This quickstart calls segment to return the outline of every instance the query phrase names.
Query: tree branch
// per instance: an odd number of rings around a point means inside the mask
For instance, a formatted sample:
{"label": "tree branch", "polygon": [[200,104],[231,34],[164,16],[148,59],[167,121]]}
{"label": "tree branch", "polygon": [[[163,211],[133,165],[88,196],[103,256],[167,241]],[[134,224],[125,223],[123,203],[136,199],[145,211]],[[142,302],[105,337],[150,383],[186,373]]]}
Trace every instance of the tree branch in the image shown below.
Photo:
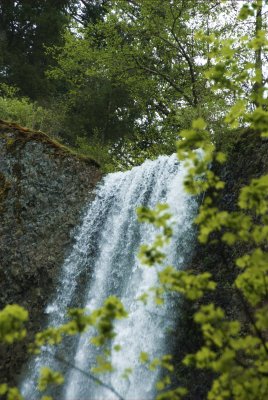
{"label": "tree branch", "polygon": [[180,16],[175,17],[173,12],[171,12],[173,17],[173,21],[171,30],[170,31],[174,39],[177,44],[178,48],[182,55],[185,59],[189,67],[190,76],[192,85],[193,103],[193,104],[196,108],[198,105],[198,96],[196,88],[196,79],[193,62],[190,56],[189,56],[184,48],[178,39],[175,33],[175,25],[179,17]]}
{"label": "tree branch", "polygon": [[179,92],[190,105],[194,106],[192,99],[188,96],[185,93],[181,88],[177,85],[166,75],[160,71],[158,70],[153,69],[142,64],[140,62],[136,57],[133,57],[134,60],[139,67],[144,70],[151,73],[151,74],[162,77],[166,82],[170,84],[170,86],[174,88],[177,92]]}
{"label": "tree branch", "polygon": [[54,354],[48,350],[46,349],[45,348],[44,352],[50,355],[60,362],[69,367],[76,370],[89,379],[104,387],[110,391],[117,396],[119,400],[124,400],[124,398],[111,386],[107,384],[95,376],[90,373],[83,370],[76,366],[70,362],[66,360],[62,357]]}

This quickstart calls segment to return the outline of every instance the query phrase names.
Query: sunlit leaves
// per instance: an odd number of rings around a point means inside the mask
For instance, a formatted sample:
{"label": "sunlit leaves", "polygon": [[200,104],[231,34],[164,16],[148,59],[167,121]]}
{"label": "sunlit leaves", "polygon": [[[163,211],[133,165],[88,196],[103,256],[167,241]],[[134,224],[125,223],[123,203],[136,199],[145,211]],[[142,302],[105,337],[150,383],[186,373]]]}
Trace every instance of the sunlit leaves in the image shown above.
{"label": "sunlit leaves", "polygon": [[177,141],[178,154],[178,158],[183,161],[188,168],[188,173],[184,181],[185,188],[190,193],[195,195],[206,191],[211,187],[217,190],[221,190],[224,186],[224,184],[214,173],[210,168],[211,164],[214,160],[220,163],[223,163],[225,159],[223,153],[217,153],[214,146],[211,141],[209,133],[205,130],[206,126],[206,122],[202,118],[192,121],[192,129],[180,131],[181,140]]}
{"label": "sunlit leaves", "polygon": [[265,175],[257,179],[253,179],[249,185],[243,188],[240,193],[239,200],[239,206],[243,209],[250,209],[256,212],[256,214],[264,215],[268,210],[268,175]]}
{"label": "sunlit leaves", "polygon": [[[188,355],[183,362],[204,369],[209,369],[218,374],[208,394],[208,400],[230,399],[245,400],[266,399],[268,394],[267,362],[268,346],[266,339],[268,324],[267,314],[268,288],[267,282],[268,272],[268,260],[266,251],[268,232],[268,178],[265,174],[241,189],[238,203],[240,210],[232,213],[219,209],[212,204],[216,191],[204,201],[195,222],[199,225],[199,242],[206,243],[215,238],[230,246],[242,241],[253,250],[235,260],[239,270],[234,285],[243,308],[252,334],[244,335],[241,322],[227,318],[223,309],[210,304],[201,307],[194,317],[201,328],[205,345],[195,354]],[[242,124],[250,123],[253,130],[261,133],[264,138],[268,131],[267,109],[262,106],[268,102],[263,98],[262,75],[255,63],[244,63],[243,70],[239,67],[235,58],[235,54],[239,47],[235,48],[232,40],[224,43],[216,42],[211,55],[214,63],[206,75],[213,80],[214,89],[229,90],[235,92],[239,97],[225,118],[225,123],[232,128],[238,127]],[[206,153],[204,144],[206,140],[197,123],[197,133],[192,129],[186,134],[182,132],[184,144],[179,146],[179,156],[184,159],[188,157],[198,163],[197,157],[192,155],[195,142]],[[267,46],[266,32],[258,31],[254,39],[246,37],[240,39],[243,46],[255,51],[265,51]],[[258,1],[242,6],[239,17],[244,20],[253,15],[263,2]],[[257,106],[250,112],[248,98],[245,98],[241,86],[243,82],[247,84],[251,82],[253,88],[258,87],[251,96]],[[190,165],[186,185],[191,187],[191,193],[199,193],[193,190],[198,170]],[[197,186],[199,190],[209,188],[213,190],[216,186],[217,179],[212,176],[209,183]],[[202,163],[202,179],[209,182],[209,164]],[[224,156],[215,156],[213,147],[208,153],[211,160],[224,161]]]}
{"label": "sunlit leaves", "polygon": [[191,274],[185,271],[178,271],[173,267],[169,266],[164,269],[158,273],[159,281],[163,286],[166,290],[171,291],[178,292],[184,294],[188,299],[192,300],[196,300],[203,296],[204,293],[208,290],[213,290],[216,288],[216,284],[211,279],[211,274],[207,272],[202,274]]}
{"label": "sunlit leaves", "polygon": [[129,380],[131,373],[132,375],[133,369],[131,368],[125,368],[123,373],[122,375],[122,379]]}
{"label": "sunlit leaves", "polygon": [[139,254],[138,255],[141,263],[150,267],[154,266],[156,264],[161,264],[164,260],[166,256],[163,250],[164,246],[169,243],[172,236],[172,228],[170,222],[171,214],[168,205],[164,204],[158,204],[154,210],[143,207],[138,207],[137,212],[138,218],[140,222],[153,224],[156,228],[160,228],[163,230],[163,234],[156,235],[154,240],[152,244],[144,244],[140,246]]}
{"label": "sunlit leaves", "polygon": [[225,118],[225,122],[230,125],[231,128],[236,128],[239,126],[240,120],[241,118],[245,118],[246,107],[246,103],[244,100],[240,99],[232,106],[229,112],[226,116]]}
{"label": "sunlit leaves", "polygon": [[242,20],[246,20],[249,16],[253,16],[254,14],[254,9],[249,5],[251,4],[244,4],[241,8],[238,18]]}
{"label": "sunlit leaves", "polygon": [[64,381],[64,379],[61,373],[57,371],[54,371],[47,367],[42,367],[40,373],[38,384],[38,389],[41,391],[45,391],[49,385],[61,385]]}
{"label": "sunlit leaves", "polygon": [[1,384],[0,387],[0,395],[2,395],[6,394],[6,393],[8,390],[8,385],[6,384]]}
{"label": "sunlit leaves", "polygon": [[94,327],[98,333],[90,339],[93,345],[102,346],[109,340],[115,336],[113,320],[125,318],[127,317],[127,313],[121,301],[115,296],[109,296],[104,302],[103,306],[100,308],[95,310],[89,315],[85,309],[70,309],[68,313],[71,320],[62,325],[54,328],[50,327],[41,332],[36,334],[34,343],[30,345],[30,350],[35,353],[39,353],[42,346],[47,345],[56,345],[62,342],[63,338],[70,335],[76,335],[82,333],[90,327]]}
{"label": "sunlit leaves", "polygon": [[[147,209],[149,208],[143,206],[138,208],[137,207],[137,212],[138,218],[140,222],[145,222],[153,224],[155,227],[164,229],[164,235],[168,237],[169,239],[172,235],[172,230],[169,224],[168,223],[171,217],[171,213],[169,211],[169,206],[166,204],[157,204],[157,206],[153,209]],[[158,239],[161,240],[161,238]]]}
{"label": "sunlit leaves", "polygon": [[21,340],[26,336],[26,330],[24,325],[28,320],[28,312],[22,307],[18,305],[15,304],[11,305],[7,305],[4,309],[0,311],[0,341],[9,344],[13,343],[14,341]]}
{"label": "sunlit leaves", "polygon": [[156,264],[161,264],[164,260],[166,256],[164,252],[160,251],[157,247],[148,245],[141,245],[140,247],[139,254],[139,258],[142,264],[148,265],[149,266],[153,266]]}
{"label": "sunlit leaves", "polygon": [[150,358],[149,354],[145,352],[141,352],[139,357],[139,361],[143,364],[145,364],[149,370],[153,371],[160,367],[166,370],[166,371],[173,372],[174,370],[174,366],[172,362],[172,356],[168,354],[165,355],[159,358],[158,357],[151,359]]}
{"label": "sunlit leaves", "polygon": [[115,296],[109,296],[105,301],[103,307],[93,312],[92,316],[96,321],[94,325],[98,332],[98,334],[91,339],[91,343],[97,346],[101,346],[105,344],[107,340],[109,340],[115,337],[115,333],[113,324],[114,320],[126,318],[128,314],[127,313],[123,305],[119,299]]}
{"label": "sunlit leaves", "polygon": [[168,386],[171,384],[171,380],[169,376],[166,376],[164,377],[156,383],[156,389],[159,391],[163,390]]}
{"label": "sunlit leaves", "polygon": [[264,299],[268,300],[268,254],[258,248],[252,252],[252,254],[243,256],[237,260],[237,265],[241,268],[243,268],[243,272],[237,277],[236,281],[236,285],[242,292],[247,300],[251,305],[255,306],[261,303]]}
{"label": "sunlit leaves", "polygon": [[97,374],[110,373],[111,373],[115,370],[114,369],[111,362],[105,357],[101,355],[102,356],[98,355],[96,359],[96,363],[97,363],[96,367],[92,367],[91,370],[93,372]]}
{"label": "sunlit leaves", "polygon": [[180,400],[185,397],[185,396],[188,392],[188,390],[186,388],[180,387],[173,390],[169,390],[157,395],[156,400]]}
{"label": "sunlit leaves", "polygon": [[148,353],[144,352],[141,352],[139,358],[140,362],[143,363],[147,363],[149,361],[149,357]]}
{"label": "sunlit leaves", "polygon": [[5,396],[6,400],[23,400],[23,398],[19,391],[16,387],[10,387],[6,384],[0,384],[0,397]]}
{"label": "sunlit leaves", "polygon": [[260,132],[267,132],[268,128],[268,112],[261,107],[258,107],[251,113],[250,118],[251,126],[256,129]]}

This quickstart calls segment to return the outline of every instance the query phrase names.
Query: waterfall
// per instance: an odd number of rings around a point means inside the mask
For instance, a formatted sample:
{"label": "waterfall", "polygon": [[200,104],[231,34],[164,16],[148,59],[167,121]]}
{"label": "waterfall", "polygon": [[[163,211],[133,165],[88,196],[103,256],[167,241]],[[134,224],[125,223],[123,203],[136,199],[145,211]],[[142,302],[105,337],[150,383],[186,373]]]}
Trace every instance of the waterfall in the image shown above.
{"label": "waterfall", "polygon": [[[190,255],[193,238],[192,221],[196,208],[196,201],[183,191],[184,168],[174,156],[160,156],[156,161],[148,161],[130,171],[108,174],[97,188],[95,198],[85,211],[81,226],[77,228],[74,245],[61,270],[57,290],[47,308],[48,326],[56,326],[65,322],[66,307],[80,306],[92,310],[101,307],[107,296],[115,295],[120,298],[129,315],[127,319],[116,322],[115,329],[117,334],[111,346],[111,357],[115,371],[108,376],[100,375],[100,379],[127,400],[146,400],[153,399],[155,395],[155,384],[161,372],[157,370],[153,372],[140,364],[139,357],[140,351],[147,352],[152,358],[166,354],[169,349],[167,333],[174,326],[176,319],[176,299],[171,298],[158,308],[152,299],[145,305],[136,299],[157,284],[157,268],[150,268],[140,265],[137,255],[140,244],[152,242],[157,231],[152,225],[137,223],[136,208],[143,205],[153,208],[159,203],[167,203],[170,207],[174,224],[172,241],[166,250],[167,256],[165,263],[181,268]],[[65,384],[55,399],[70,400],[108,400],[117,399],[116,394],[86,377],[76,369],[68,368],[65,372]],[[81,370],[88,371],[94,365],[97,351],[89,342],[91,330],[61,347],[60,354]],[[35,384],[40,366],[49,366],[54,369],[62,370],[63,365],[45,352],[30,361],[27,372],[22,384],[22,393],[27,400],[36,400],[41,397]],[[133,370],[128,379],[123,379],[122,375],[127,367]],[[114,343],[121,346],[121,351],[113,351]]]}

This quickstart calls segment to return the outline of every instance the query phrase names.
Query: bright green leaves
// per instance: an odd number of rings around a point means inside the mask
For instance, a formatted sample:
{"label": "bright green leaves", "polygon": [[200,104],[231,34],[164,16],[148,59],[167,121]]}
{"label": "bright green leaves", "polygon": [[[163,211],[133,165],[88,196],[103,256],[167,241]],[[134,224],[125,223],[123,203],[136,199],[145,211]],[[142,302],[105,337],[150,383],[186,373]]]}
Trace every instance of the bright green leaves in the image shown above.
{"label": "bright green leaves", "polygon": [[236,260],[237,265],[241,268],[243,268],[243,272],[238,276],[235,283],[237,287],[244,295],[247,300],[252,306],[256,306],[262,303],[264,299],[268,300],[268,253],[262,251],[262,250],[258,248],[249,255],[246,255]]}
{"label": "bright green leaves", "polygon": [[[48,328],[42,332],[36,334],[35,341],[30,347],[30,350],[35,353],[40,353],[42,346],[47,345],[56,345],[62,342],[65,336],[80,334],[84,332],[90,327],[95,328],[95,334],[91,340],[92,344],[99,347],[109,344],[116,335],[114,328],[114,321],[127,317],[127,313],[121,301],[115,296],[110,296],[104,301],[103,306],[95,310],[89,314],[86,309],[69,309],[68,314],[70,320],[61,326],[54,328]],[[63,376],[58,372],[53,371],[45,366],[41,369],[38,387],[40,391],[45,391],[48,385],[59,385],[63,383]],[[110,360],[111,350],[106,347],[103,347],[104,352],[96,357],[96,365],[91,369],[95,374],[104,373],[112,373],[114,369]],[[117,352],[121,350],[121,346],[117,344],[113,346],[113,350]],[[130,375],[130,370],[125,373]],[[88,374],[89,378],[92,375]]]}
{"label": "bright green leaves", "polygon": [[93,311],[91,314],[88,314],[85,309],[71,309],[67,312],[70,319],[67,323],[55,328],[50,327],[41,332],[36,334],[34,343],[30,346],[30,350],[35,353],[39,353],[42,346],[47,345],[56,345],[62,342],[64,336],[80,334],[87,330],[89,327],[93,327],[97,330],[97,334],[91,340],[92,343],[97,346],[101,346],[111,339],[115,336],[113,325],[114,320],[124,318],[128,315],[121,301],[115,296],[110,296],[105,301],[102,307]]}
{"label": "bright green leaves", "polygon": [[256,321],[256,325],[258,328],[259,329],[263,331],[267,331],[268,327],[268,306],[266,305],[262,307],[258,308],[255,314]]}
{"label": "bright green leaves", "polygon": [[[267,32],[264,30],[258,30],[255,37],[249,42],[248,47],[257,50],[261,48],[264,50],[262,51],[267,51],[268,47]],[[256,79],[256,76],[255,77]]]}
{"label": "bright green leaves", "polygon": [[[139,357],[139,361],[147,367],[150,371],[154,371],[161,368],[163,372],[165,371],[162,376],[160,380],[157,381],[156,386],[157,391],[162,391],[167,389],[170,385],[172,381],[171,380],[170,373],[174,372],[174,366],[172,362],[172,356],[167,354],[159,358],[150,359],[149,354],[145,352],[141,352]],[[158,395],[157,399],[179,399],[182,397],[171,397],[171,393],[174,391],[166,391]],[[184,394],[184,389],[180,388],[177,393]]]}
{"label": "bright green leaves", "polygon": [[241,8],[240,12],[239,13],[238,18],[244,21],[245,20],[249,17],[252,16],[254,16],[254,9],[249,5],[251,4],[244,4]]}
{"label": "bright green leaves", "polygon": [[199,118],[199,119],[192,121],[192,129],[186,130],[182,130],[180,133],[182,140],[178,142],[178,157],[181,161],[187,159],[189,154],[193,151],[200,149],[207,149],[209,146],[213,151],[213,147],[209,141],[209,133],[205,130],[206,124],[203,119]]}
{"label": "bright green leaves", "polygon": [[194,130],[200,131],[204,131],[206,129],[207,125],[205,121],[201,118],[199,118],[197,119],[192,122],[192,126]]}
{"label": "bright green leaves", "polygon": [[40,373],[38,384],[38,389],[41,391],[45,391],[49,385],[59,385],[63,384],[64,380],[64,379],[61,373],[57,371],[54,371],[47,367],[42,367]]}
{"label": "bright green leaves", "polygon": [[267,354],[262,344],[262,340],[258,337],[250,335],[241,335],[241,324],[237,321],[228,321],[223,310],[212,305],[202,306],[195,316],[196,323],[200,323],[205,342],[204,346],[195,354],[186,356],[183,362],[187,365],[194,365],[198,368],[204,369],[209,368],[217,374],[207,398],[213,400],[234,398],[238,400],[243,399],[248,399],[253,400],[257,398],[265,399],[267,395],[268,383],[266,374],[267,366]]}
{"label": "bright green leaves", "polygon": [[178,271],[173,267],[169,266],[158,273],[159,279],[160,284],[168,291],[178,292],[184,294],[188,299],[192,300],[196,300],[203,296],[204,293],[208,290],[215,290],[216,286],[215,282],[211,281],[211,274],[206,272],[202,274],[191,274],[185,271]]}
{"label": "bright green leaves", "polygon": [[145,364],[149,370],[154,371],[158,368],[160,367],[166,370],[166,371],[173,372],[174,370],[174,366],[171,361],[172,361],[172,356],[167,354],[168,355],[165,355],[160,358],[154,358],[150,360],[149,354],[145,352],[141,352],[139,357],[139,361],[143,364]]}
{"label": "bright green leaves", "polygon": [[199,234],[198,238],[200,242],[204,244],[207,243],[211,234],[216,231],[219,231],[228,224],[229,214],[225,211],[219,211],[218,208],[210,206],[210,200],[206,200],[204,204],[200,208],[199,213],[194,222],[199,225]]}
{"label": "bright green leaves", "polygon": [[203,347],[195,354],[189,354],[184,358],[183,363],[188,366],[190,366],[194,365],[198,368],[209,368],[212,361],[216,360],[216,352],[215,352],[211,350],[207,347]]}
{"label": "bright green leaves", "polygon": [[242,120],[245,120],[246,110],[246,104],[245,100],[241,99],[240,99],[233,105],[228,113],[225,118],[225,123],[230,125],[231,129],[232,127],[233,129],[238,127]]}
{"label": "bright green leaves", "polygon": [[238,336],[240,329],[240,323],[237,321],[227,321],[225,318],[225,314],[223,310],[219,307],[217,307],[213,304],[208,304],[210,305],[201,306],[199,311],[195,314],[194,318],[197,323],[201,325],[203,336],[207,345],[213,345],[217,347],[223,347],[226,342],[233,336]]}
{"label": "bright green leaves", "polygon": [[[152,246],[148,245],[141,245],[140,247],[139,254],[139,258],[142,264],[146,265],[150,267],[154,266],[156,264],[161,264],[164,260],[166,256],[164,252],[163,252],[158,249],[158,245],[156,248],[156,244],[155,242]],[[156,239],[158,243],[162,240],[160,236]]]}
{"label": "bright green leaves", "polygon": [[[40,348],[45,345],[56,345],[60,343],[61,343],[63,336],[65,333],[65,326],[60,326],[62,327],[54,328],[50,327],[41,332],[38,332],[35,336],[35,340],[29,347],[29,351],[35,354],[39,354],[40,352]],[[68,329],[68,333],[70,333],[69,331]]]}
{"label": "bright green leaves", "polygon": [[222,152],[217,152],[215,158],[215,159],[218,163],[222,164],[226,162],[227,158],[226,154]]}
{"label": "bright green leaves", "polygon": [[159,228],[163,228],[165,236],[169,239],[172,235],[172,230],[168,223],[171,217],[171,213],[169,211],[168,213],[169,207],[167,204],[158,204],[155,208],[154,210],[150,209],[147,208],[143,206],[138,208],[137,210],[138,220],[143,223],[145,222],[153,224],[155,227]]}
{"label": "bright green leaves", "polygon": [[164,376],[163,378],[156,383],[156,389],[159,391],[163,390],[168,386],[171,384],[171,380],[169,376]]}
{"label": "bright green leaves", "polygon": [[96,366],[92,368],[91,369],[92,372],[98,374],[111,373],[115,370],[114,369],[111,362],[106,357],[102,355],[98,355],[96,358]]}
{"label": "bright green leaves", "polygon": [[199,194],[213,187],[216,191],[220,190],[224,187],[224,183],[218,178],[210,168],[212,162],[215,161],[221,163],[225,162],[225,157],[222,152],[218,153],[215,152],[215,148],[210,139],[209,133],[205,130],[206,126],[206,122],[201,117],[193,121],[191,130],[184,130],[180,132],[181,140],[177,141],[178,158],[183,161],[188,168],[188,172],[184,182],[185,187],[188,192],[194,195]]}
{"label": "bright green leaves", "polygon": [[12,305],[7,305],[4,309],[0,311],[0,342],[5,342],[3,343],[11,344],[15,341],[24,339],[27,333],[24,325],[28,320],[28,312],[23,308],[18,305],[14,304]]}
{"label": "bright green leaves", "polygon": [[154,241],[151,245],[145,244],[140,246],[139,255],[138,254],[141,263],[150,267],[154,266],[156,264],[162,264],[166,256],[163,250],[162,250],[165,245],[168,244],[172,236],[172,229],[169,221],[171,216],[168,205],[164,204],[158,204],[154,210],[149,209],[145,207],[141,207],[137,209],[137,213],[139,221],[145,223],[145,222],[153,224],[157,228],[162,228],[163,234],[157,234]]}
{"label": "bright green leaves", "polygon": [[149,361],[149,357],[148,353],[144,352],[141,352],[139,357],[139,361],[142,363],[147,363]]}
{"label": "bright green leaves", "polygon": [[94,321],[94,320],[91,315],[86,314],[84,309],[74,308],[76,309],[69,309],[68,312],[68,316],[69,316],[71,320],[65,327],[65,332],[71,335],[84,332],[88,327],[88,326],[93,325]]}
{"label": "bright green leaves", "polygon": [[260,132],[263,137],[266,137],[268,134],[268,114],[267,110],[266,110],[261,107],[257,107],[251,114],[249,120],[251,123],[252,128],[253,128]]}
{"label": "bright green leaves", "polygon": [[188,392],[189,391],[185,388],[180,387],[173,390],[169,390],[157,395],[156,400],[180,400],[185,397]]}
{"label": "bright green leaves", "polygon": [[0,384],[0,396],[6,396],[6,400],[23,400],[23,398],[20,393],[18,389],[15,387],[10,387],[6,384]]}
{"label": "bright green leaves", "polygon": [[119,299],[115,296],[109,296],[105,301],[103,307],[97,310],[92,313],[92,317],[95,321],[94,325],[98,332],[98,335],[91,339],[92,344],[97,346],[101,346],[105,344],[107,340],[109,340],[115,337],[115,334],[113,324],[114,320],[118,319],[119,320],[127,317],[127,313],[123,305]]}
{"label": "bright green leaves", "polygon": [[5,395],[7,393],[8,389],[8,385],[6,384],[1,384],[0,387],[0,395]]}
{"label": "bright green leaves", "polygon": [[257,179],[253,179],[250,184],[250,185],[243,188],[240,193],[239,200],[239,204],[240,208],[245,209],[249,209],[253,211],[257,214],[262,215],[266,214],[268,210],[268,175],[265,175]]}
{"label": "bright green leaves", "polygon": [[121,374],[122,378],[122,379],[129,380],[130,375],[133,373],[133,369],[131,368],[125,368],[122,375]]}
{"label": "bright green leaves", "polygon": [[[185,365],[212,370],[216,375],[207,398],[211,400],[227,399],[244,400],[266,399],[268,395],[267,357],[268,351],[267,335],[268,323],[267,310],[268,292],[268,256],[266,251],[268,232],[268,175],[252,180],[250,184],[241,189],[238,203],[240,210],[232,213],[218,209],[212,202],[224,184],[210,171],[211,165],[215,160],[220,163],[225,161],[225,157],[220,154],[216,155],[213,145],[209,145],[208,135],[205,131],[205,124],[199,122],[192,124],[192,129],[182,132],[182,139],[178,145],[179,159],[188,160],[188,173],[185,184],[190,193],[197,194],[210,188],[210,197],[205,198],[195,221],[199,227],[199,242],[205,243],[220,241],[230,246],[244,243],[251,252],[236,259],[236,265],[239,269],[234,284],[233,291],[236,295],[245,314],[241,320],[246,319],[246,327],[240,321],[227,318],[223,309],[210,304],[201,307],[194,317],[196,323],[200,325],[204,340],[204,345],[197,353],[188,355],[184,360]],[[267,34],[259,29],[253,39],[242,36],[236,44],[232,39],[224,42],[214,41],[214,48],[211,53],[212,68],[205,75],[212,80],[213,88],[222,90],[222,93],[234,93],[237,99],[223,120],[231,129],[248,124],[255,131],[260,133],[264,137],[268,135],[267,101],[264,97],[261,64],[247,62],[239,66],[234,55],[245,47],[247,53],[256,54],[267,49]],[[183,293],[180,286],[184,279],[181,272],[165,269],[161,278],[165,285]],[[258,1],[242,7],[240,14],[242,21],[261,11],[262,2]],[[244,95],[243,83],[251,84],[252,88],[251,98]],[[195,152],[198,147],[203,151],[202,157],[198,158]],[[206,281],[202,282],[201,291],[206,290]],[[192,289],[185,285],[186,297]],[[250,112],[250,100],[254,103],[255,108]],[[191,284],[197,285],[196,278]],[[207,287],[212,282],[208,279]]]}

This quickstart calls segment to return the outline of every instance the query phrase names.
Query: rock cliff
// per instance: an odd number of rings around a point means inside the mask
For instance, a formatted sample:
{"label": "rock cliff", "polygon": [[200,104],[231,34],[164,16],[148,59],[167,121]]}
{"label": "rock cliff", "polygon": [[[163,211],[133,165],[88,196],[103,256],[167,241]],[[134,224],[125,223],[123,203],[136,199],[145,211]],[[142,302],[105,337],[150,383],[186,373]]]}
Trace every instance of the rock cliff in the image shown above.
{"label": "rock cliff", "polygon": [[[95,161],[77,156],[68,149],[41,132],[34,132],[17,125],[0,121],[0,309],[9,303],[18,303],[29,311],[31,319],[28,325],[30,336],[41,327],[44,314],[44,308],[47,299],[54,289],[57,274],[72,240],[72,230],[78,224],[83,208],[93,195],[93,190],[101,175],[99,166]],[[0,382],[16,383],[16,379],[22,365],[27,357],[26,346],[19,343],[13,346],[0,347]]]}
{"label": "rock cliff", "polygon": [[[226,210],[230,212],[237,211],[238,207],[237,203],[240,189],[253,179],[268,173],[268,140],[261,138],[259,134],[251,130],[240,131],[234,132],[233,142],[230,148],[227,161],[223,166],[213,165],[212,169],[225,182],[225,186],[215,205],[221,210]],[[248,249],[245,244],[240,244],[230,247],[219,241],[218,243],[203,245],[197,243],[192,255],[192,260],[188,268],[202,272],[209,271],[217,283],[217,290],[212,294],[205,297],[204,301],[208,303],[212,301],[225,310],[226,314],[232,318],[244,320],[244,310],[240,300],[232,289],[232,285],[237,273],[237,269],[234,263],[235,259],[245,253]],[[196,305],[189,301],[183,300],[180,305],[176,344],[176,360],[179,366],[178,371],[178,382],[190,388],[187,400],[202,400],[207,398],[207,393],[211,384],[212,374],[203,370],[195,370],[181,365],[181,361],[186,354],[196,352],[202,345],[202,336],[197,325],[193,322],[193,315],[196,311]]]}

